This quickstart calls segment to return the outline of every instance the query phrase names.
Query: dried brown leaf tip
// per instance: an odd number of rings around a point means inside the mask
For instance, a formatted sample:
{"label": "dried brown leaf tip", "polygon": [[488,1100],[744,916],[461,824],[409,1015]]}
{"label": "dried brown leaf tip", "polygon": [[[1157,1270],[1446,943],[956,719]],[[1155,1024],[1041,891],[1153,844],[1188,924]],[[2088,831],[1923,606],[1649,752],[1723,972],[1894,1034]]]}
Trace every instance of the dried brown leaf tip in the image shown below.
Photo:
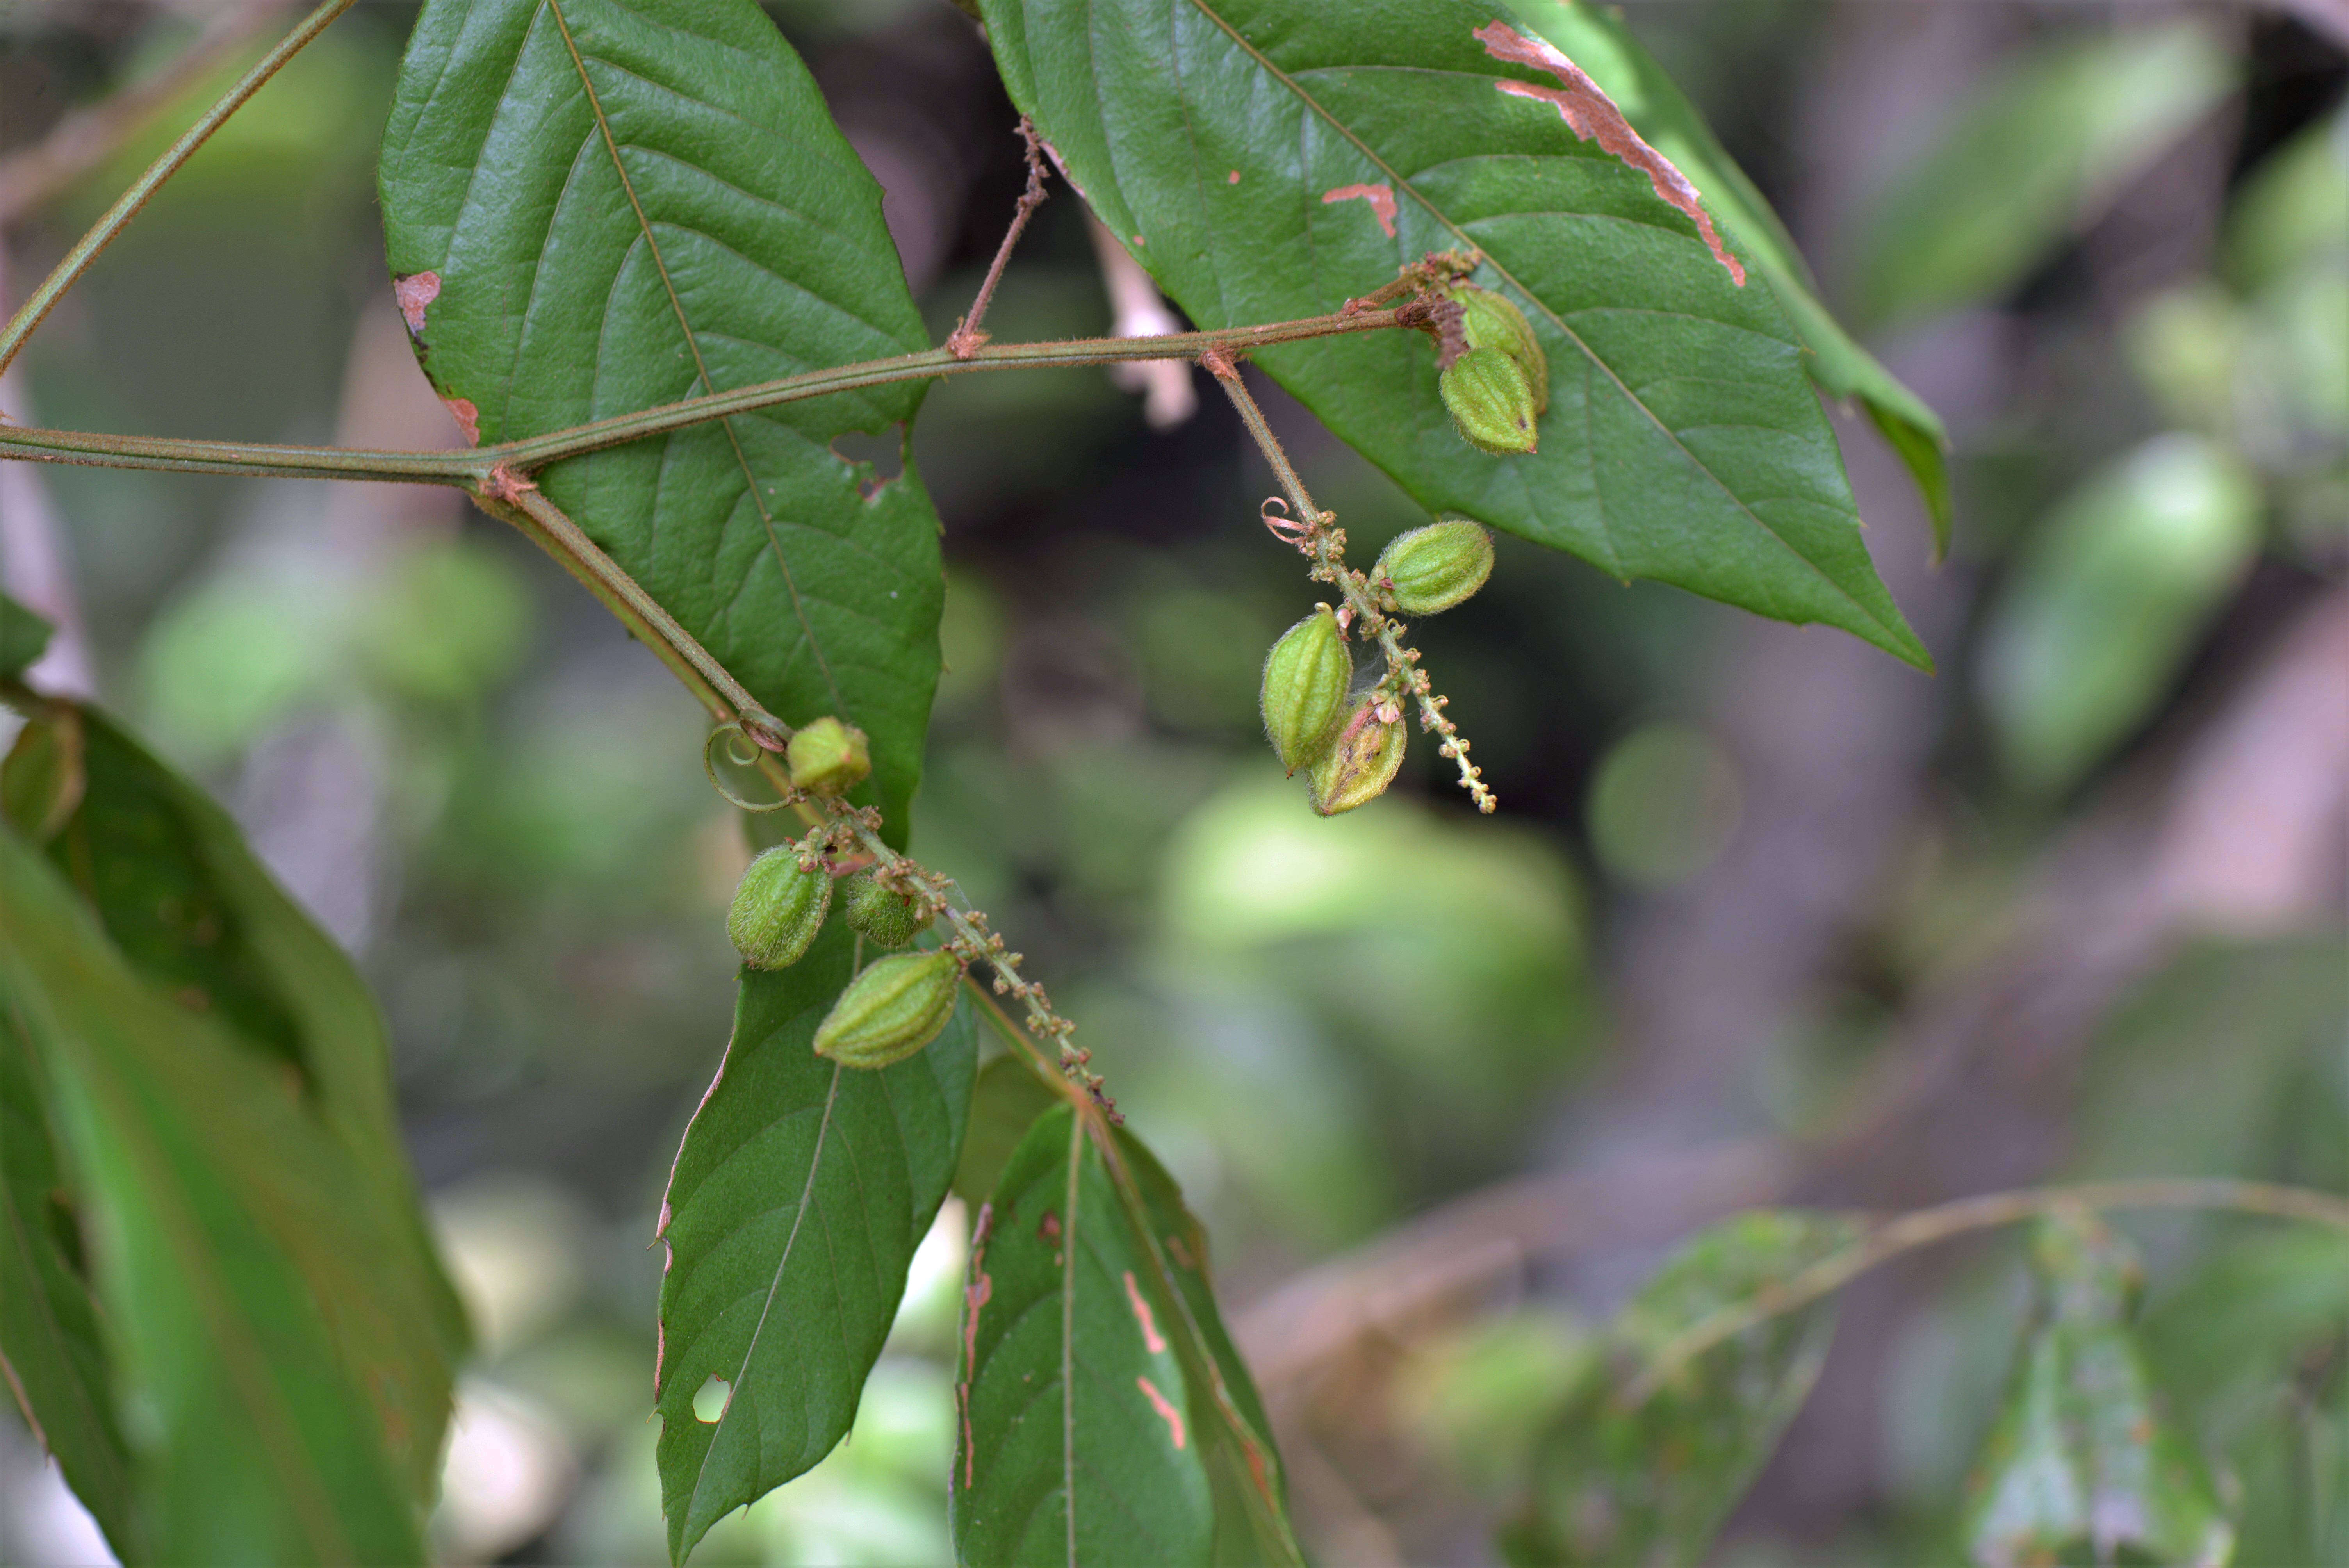
{"label": "dried brown leaf tip", "polygon": [[1374,184],[1358,183],[1330,189],[1320,199],[1325,206],[1350,200],[1367,201],[1386,235],[1392,239],[1397,232],[1396,220],[1397,201],[1391,185],[1382,182]]}
{"label": "dried brown leaf tip", "polygon": [[1602,150],[1649,176],[1657,195],[1692,218],[1713,254],[1740,288],[1745,284],[1744,268],[1729,251],[1702,206],[1697,190],[1673,164],[1637,135],[1612,99],[1585,73],[1548,41],[1521,34],[1497,19],[1471,34],[1495,60],[1539,69],[1555,77],[1564,85],[1554,88],[1507,78],[1495,81],[1502,93],[1550,103],[1580,140],[1597,140]]}

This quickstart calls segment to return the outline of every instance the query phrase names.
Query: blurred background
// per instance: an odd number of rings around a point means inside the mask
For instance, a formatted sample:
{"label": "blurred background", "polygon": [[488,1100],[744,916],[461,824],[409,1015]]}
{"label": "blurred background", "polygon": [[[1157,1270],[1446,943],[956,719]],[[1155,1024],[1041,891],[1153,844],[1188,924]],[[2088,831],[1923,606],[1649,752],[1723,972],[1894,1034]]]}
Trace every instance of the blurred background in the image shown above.
{"label": "blurred background", "polygon": [[[1090,369],[961,377],[929,395],[913,449],[947,527],[946,662],[913,843],[1011,934],[1212,1230],[1223,1301],[1277,1417],[1308,1546],[1330,1563],[1485,1563],[1539,1423],[1589,1369],[1594,1327],[1687,1232],[1743,1207],[1791,1202],[1886,1211],[2076,1175],[2229,1173],[2349,1189],[2349,971],[2343,944],[2349,770],[2349,15],[2335,5],[1638,0],[1624,13],[1787,219],[1842,313],[1951,424],[1958,508],[1953,552],[1938,570],[1916,493],[1864,418],[1837,418],[1877,563],[1941,666],[1930,679],[1834,633],[1775,625],[1504,538],[1491,586],[1419,639],[1503,806],[1479,820],[1423,740],[1378,806],[1325,823],[1272,763],[1255,718],[1261,653],[1316,595],[1256,521],[1270,479],[1220,397],[1199,404],[1183,369],[1133,388]],[[411,1149],[483,1343],[462,1394],[437,1537],[450,1563],[640,1563],[663,1560],[650,1403],[657,1199],[678,1137],[724,1046],[734,986],[723,918],[743,840],[701,776],[697,705],[548,560],[448,493],[0,465],[0,562],[9,589],[68,629],[36,681],[95,692],[229,802],[263,854],[368,971],[390,1018]],[[457,443],[407,352],[381,260],[371,168],[410,6],[365,0],[200,153],[51,320],[0,393],[16,420],[109,430],[387,446]],[[1921,1253],[1855,1286],[1826,1376],[1718,1551],[1736,1564],[1940,1560],[2027,1299],[2013,1237]],[[0,301],[12,304],[287,8],[211,0],[0,0]],[[1020,143],[976,26],[942,0],[793,0],[771,6],[878,179],[911,281],[940,337],[967,304],[1021,186]],[[2180,1412],[2244,1500],[2242,1563],[2291,1563],[2349,1439],[2343,1336],[2207,1333],[2210,1291],[2323,1264],[2305,1237],[2228,1222],[2126,1219],[2149,1256],[2148,1329]],[[698,1563],[943,1564],[953,1315],[967,1217],[949,1201],[850,1441],[821,1468],[713,1532]],[[1056,184],[991,313],[999,340],[1095,334],[1154,302],[1104,274],[1079,202]],[[0,1418],[0,1560],[80,1563],[103,1552],[13,1417]],[[1268,384],[1260,389],[1314,492],[1368,553],[1423,514]],[[109,115],[176,103],[117,150]],[[168,69],[198,39],[212,65],[190,83]]]}

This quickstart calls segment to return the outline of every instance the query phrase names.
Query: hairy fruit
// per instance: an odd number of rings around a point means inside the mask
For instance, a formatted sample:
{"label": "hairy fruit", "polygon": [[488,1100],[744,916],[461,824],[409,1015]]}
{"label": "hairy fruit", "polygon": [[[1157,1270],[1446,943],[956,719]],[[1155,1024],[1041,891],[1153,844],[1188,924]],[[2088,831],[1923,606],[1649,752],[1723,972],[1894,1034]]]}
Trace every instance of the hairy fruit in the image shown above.
{"label": "hairy fruit", "polygon": [[859,973],[843,991],[815,1032],[814,1052],[853,1068],[873,1069],[888,1067],[918,1052],[942,1031],[954,1010],[960,975],[960,964],[949,951],[901,954],[881,959]]}
{"label": "hairy fruit", "polygon": [[1406,733],[1402,720],[1383,721],[1376,717],[1375,699],[1367,699],[1355,709],[1340,738],[1310,774],[1310,801],[1316,812],[1329,817],[1355,808],[1382,795],[1396,775],[1405,749]]}
{"label": "hairy fruit", "polygon": [[1490,532],[1475,521],[1447,520],[1408,531],[1390,542],[1370,573],[1373,588],[1394,608],[1413,614],[1429,614],[1449,609],[1476,593],[1489,578],[1495,554]]}
{"label": "hairy fruit", "polygon": [[785,844],[768,849],[753,861],[740,881],[728,916],[728,934],[745,962],[754,968],[771,970],[788,967],[803,955],[824,923],[832,894],[832,878],[822,867],[803,869],[799,846]]}
{"label": "hairy fruit", "polygon": [[1537,414],[1528,379],[1516,360],[1506,350],[1489,348],[1469,348],[1439,374],[1441,397],[1464,438],[1478,449],[1492,455],[1531,453],[1537,449],[1536,421]]}
{"label": "hairy fruit", "polygon": [[785,758],[793,787],[819,796],[843,795],[871,774],[866,736],[862,730],[828,715],[793,732],[788,743]]}
{"label": "hairy fruit", "polygon": [[1273,646],[1265,664],[1260,705],[1268,737],[1288,774],[1317,760],[1327,749],[1344,714],[1346,695],[1352,677],[1352,662],[1345,634],[1326,604],[1286,632]]}
{"label": "hairy fruit", "polygon": [[849,878],[843,890],[843,915],[850,927],[882,946],[893,948],[904,947],[932,923],[932,913],[926,905],[877,879],[869,872],[860,872]]}
{"label": "hairy fruit", "polygon": [[1526,377],[1536,415],[1546,412],[1549,399],[1549,374],[1545,353],[1524,314],[1505,296],[1476,285],[1463,284],[1445,291],[1445,296],[1462,308],[1460,329],[1465,349],[1495,348],[1503,351],[1515,360]]}

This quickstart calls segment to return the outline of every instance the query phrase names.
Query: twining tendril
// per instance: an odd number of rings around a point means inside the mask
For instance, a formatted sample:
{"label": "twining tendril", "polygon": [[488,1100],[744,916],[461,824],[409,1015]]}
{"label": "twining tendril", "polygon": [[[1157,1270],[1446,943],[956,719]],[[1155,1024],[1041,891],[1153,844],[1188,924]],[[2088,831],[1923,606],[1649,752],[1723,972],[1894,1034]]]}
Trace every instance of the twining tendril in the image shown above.
{"label": "twining tendril", "polygon": [[739,721],[714,727],[705,742],[701,756],[705,772],[714,790],[728,803],[745,811],[757,813],[783,810],[798,803],[796,797],[787,796],[766,803],[750,800],[736,793],[720,779],[711,754],[722,740],[727,743],[726,757],[735,767],[747,769],[755,766],[761,750]]}

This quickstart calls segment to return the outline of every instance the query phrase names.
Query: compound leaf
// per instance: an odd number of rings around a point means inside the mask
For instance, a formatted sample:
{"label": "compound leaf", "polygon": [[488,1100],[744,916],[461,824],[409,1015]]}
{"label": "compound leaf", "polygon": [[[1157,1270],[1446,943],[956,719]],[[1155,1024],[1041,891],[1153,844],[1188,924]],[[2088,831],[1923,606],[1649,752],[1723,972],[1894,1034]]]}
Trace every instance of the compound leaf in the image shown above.
{"label": "compound leaf", "polygon": [[[1335,7],[1248,0],[984,0],[989,37],[1013,99],[1037,122],[1085,200],[1195,321],[1211,328],[1319,314],[1379,287],[1430,250],[1480,251],[1479,278],[1525,310],[1547,356],[1553,385],[1537,456],[1490,458],[1465,446],[1443,408],[1430,345],[1416,334],[1350,335],[1265,349],[1265,369],[1430,510],[1464,514],[1584,558],[1619,578],[1654,578],[1782,620],[1834,624],[1922,667],[1930,662],[1868,561],[1835,438],[1804,370],[1804,346],[1764,278],[1750,278],[1674,172],[1651,153],[1635,169],[1599,144],[1627,146],[1601,94],[1499,6],[1462,0],[1388,0]],[[1599,132],[1583,141],[1568,118]]]}
{"label": "compound leaf", "polygon": [[[672,1553],[679,1563],[718,1519],[816,1465],[851,1428],[861,1391],[895,1319],[912,1257],[945,1196],[957,1166],[971,1100],[977,1044],[967,1002],[936,1041],[913,1057],[879,1072],[851,1069],[812,1054],[813,1032],[850,977],[855,940],[834,920],[799,964],[781,972],[744,971],[732,1040],[678,1150],[663,1208],[660,1233],[669,1253],[661,1292],[657,1396],[662,1426],[657,1456]],[[725,1385],[721,1409],[695,1408],[712,1377]]]}
{"label": "compound leaf", "polygon": [[[904,354],[928,345],[881,213],[881,191],[834,126],[805,67],[751,0],[433,0],[419,17],[401,71],[379,170],[388,255],[420,362],[461,423],[482,442],[517,438],[831,365]],[[538,476],[544,491],[770,708],[792,725],[833,713],[868,732],[875,774],[864,789],[901,839],[940,661],[936,632],[944,597],[936,514],[912,467],[886,483],[831,449],[836,437],[911,420],[923,387],[909,382],[739,416],[555,464]]]}
{"label": "compound leaf", "polygon": [[[1512,1562],[1647,1565],[1697,1563],[1807,1397],[1826,1357],[1836,1318],[1832,1299],[1775,1315],[1684,1363],[1664,1367],[1658,1358],[1677,1337],[1722,1312],[1737,1307],[1854,1240],[1857,1227],[1837,1216],[1793,1211],[1755,1211],[1716,1225],[1687,1243],[1622,1310],[1609,1330],[1617,1354],[1616,1375],[1580,1391],[1538,1448],[1531,1507],[1503,1536],[1503,1549]],[[1629,1409],[1620,1401],[1632,1382],[1656,1378],[1654,1390]]]}

